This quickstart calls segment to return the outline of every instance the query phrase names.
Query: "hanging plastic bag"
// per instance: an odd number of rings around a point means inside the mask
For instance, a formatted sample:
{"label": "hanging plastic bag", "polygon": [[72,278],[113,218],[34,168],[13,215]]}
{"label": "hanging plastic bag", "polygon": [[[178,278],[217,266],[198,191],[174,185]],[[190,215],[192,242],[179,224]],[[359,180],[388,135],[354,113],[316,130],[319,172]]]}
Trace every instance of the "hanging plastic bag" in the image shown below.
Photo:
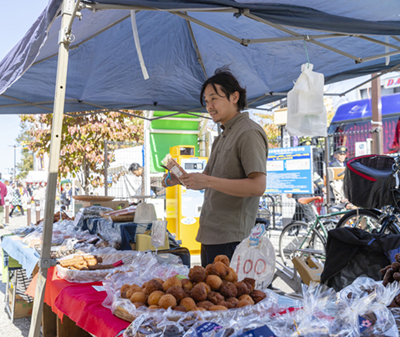
{"label": "hanging plastic bag", "polygon": [[287,114],[287,130],[291,136],[327,136],[327,120],[326,109],[324,105],[323,93],[324,81],[324,74],[313,72],[313,64],[302,64],[302,72],[295,84],[292,90],[288,94],[287,99],[288,105]]}
{"label": "hanging plastic bag", "polygon": [[314,115],[319,115],[323,113],[324,109],[323,91],[324,83],[324,76],[323,74],[312,71],[314,65],[310,64],[303,64],[301,68],[302,73],[297,80],[292,90],[288,94],[288,110],[292,110],[294,114],[307,116]]}

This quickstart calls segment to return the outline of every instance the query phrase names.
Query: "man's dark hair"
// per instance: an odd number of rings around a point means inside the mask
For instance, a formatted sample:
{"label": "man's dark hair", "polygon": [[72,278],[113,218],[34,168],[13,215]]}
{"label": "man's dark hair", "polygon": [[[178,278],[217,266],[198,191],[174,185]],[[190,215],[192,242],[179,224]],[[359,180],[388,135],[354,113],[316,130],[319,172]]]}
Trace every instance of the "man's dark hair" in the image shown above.
{"label": "man's dark hair", "polygon": [[141,166],[137,163],[132,163],[129,167],[129,169],[128,170],[132,172],[137,170],[141,168]]}
{"label": "man's dark hair", "polygon": [[200,96],[200,101],[202,106],[204,106],[203,99],[204,91],[208,84],[212,85],[216,93],[218,94],[218,91],[215,85],[216,84],[220,85],[223,92],[226,96],[229,101],[229,99],[231,94],[237,91],[239,94],[239,99],[237,103],[238,109],[240,111],[246,108],[247,103],[246,98],[246,89],[242,88],[236,78],[233,76],[228,67],[223,67],[216,70],[214,75],[206,80],[202,86]]}

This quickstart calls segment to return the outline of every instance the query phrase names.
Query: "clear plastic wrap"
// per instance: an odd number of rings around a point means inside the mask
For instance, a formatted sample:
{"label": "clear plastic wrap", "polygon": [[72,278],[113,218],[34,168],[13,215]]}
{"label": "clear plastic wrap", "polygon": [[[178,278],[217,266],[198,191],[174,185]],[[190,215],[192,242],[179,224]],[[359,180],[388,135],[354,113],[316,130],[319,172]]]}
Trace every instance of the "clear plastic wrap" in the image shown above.
{"label": "clear plastic wrap", "polygon": [[332,314],[334,310],[334,305],[336,296],[336,292],[332,289],[318,283],[311,282],[309,286],[303,285],[303,305],[300,309],[286,312],[281,315],[275,315],[273,320],[268,324],[271,330],[278,336],[329,336],[329,331],[331,323],[333,320]]}
{"label": "clear plastic wrap", "polygon": [[99,206],[92,206],[88,207],[82,208],[78,211],[82,213],[82,218],[84,219],[97,218],[101,218],[101,213],[113,212],[114,211],[112,208]]}
{"label": "clear plastic wrap", "polygon": [[[348,337],[365,336],[378,336],[397,337],[399,332],[395,322],[400,322],[400,310],[396,308],[385,308],[399,291],[399,284],[391,285],[385,288],[380,283],[367,278],[359,278],[354,282],[353,287],[347,289],[341,294],[336,294],[335,291],[319,284],[311,283],[309,287],[303,285],[303,307],[293,311],[279,312],[277,308],[277,303],[263,303],[258,310],[247,307],[214,312],[206,311],[193,311],[186,313],[182,313],[171,310],[153,310],[140,308],[136,309],[132,303],[128,310],[134,313],[135,321],[125,330],[124,337],[166,336],[183,337],[239,337],[243,334],[252,335],[253,331],[262,330],[265,325],[275,336],[294,337],[302,336],[313,337],[344,336]],[[271,298],[268,293],[267,298]]]}
{"label": "clear plastic wrap", "polygon": [[332,333],[345,333],[352,334],[356,336],[362,332],[362,336],[398,336],[398,332],[393,332],[393,328],[396,324],[394,317],[387,307],[399,292],[400,288],[398,282],[393,283],[385,287],[381,283],[365,277],[360,277],[353,282],[353,284],[343,289],[337,296],[335,321],[333,323],[331,329]]}
{"label": "clear plastic wrap", "polygon": [[[144,314],[156,319],[159,321],[170,322],[186,322],[194,318],[200,322],[211,322],[218,323],[224,327],[230,327],[237,322],[248,322],[249,319],[259,319],[268,320],[268,317],[273,313],[277,311],[278,296],[273,291],[267,290],[262,290],[266,294],[266,298],[254,305],[226,310],[214,311],[198,311],[182,312],[173,310],[169,307],[167,310],[161,309],[150,309],[146,307],[142,307],[136,308],[128,299],[124,299],[113,297],[116,301],[113,305],[113,313],[116,307],[121,306],[129,313],[131,318],[134,319],[132,325],[135,326],[139,317]],[[129,333],[136,333],[138,330],[131,329]]]}
{"label": "clear plastic wrap", "polygon": [[[123,270],[129,270],[129,268],[133,268],[132,265],[125,266],[121,266],[108,269],[90,270],[73,270],[57,265],[57,275],[61,278],[66,280],[70,282],[82,283],[102,281],[105,279],[108,274]],[[102,258],[103,260],[102,264],[105,265],[114,263],[129,256],[137,257],[140,252],[132,251],[118,251],[110,247],[91,252],[92,254]],[[73,254],[63,258],[60,261],[78,256],[77,254]]]}
{"label": "clear plastic wrap", "polygon": [[122,237],[121,239],[121,234],[119,229],[113,227],[113,222],[110,217],[108,217],[103,220],[105,221],[100,222],[97,235],[105,242],[104,246],[113,247],[111,248],[119,249],[121,245]]}
{"label": "clear plastic wrap", "polygon": [[33,248],[35,245],[43,243],[42,242],[42,232],[37,230],[25,236],[22,240],[23,243]]}
{"label": "clear plastic wrap", "polygon": [[24,226],[26,227],[21,227],[13,230],[11,233],[11,234],[16,235],[18,235],[22,237],[27,235],[35,231],[36,227],[37,226]]}
{"label": "clear plastic wrap", "polygon": [[161,247],[165,245],[165,235],[167,232],[167,225],[168,221],[159,220],[155,220],[152,222],[151,231],[151,243],[155,248]]}

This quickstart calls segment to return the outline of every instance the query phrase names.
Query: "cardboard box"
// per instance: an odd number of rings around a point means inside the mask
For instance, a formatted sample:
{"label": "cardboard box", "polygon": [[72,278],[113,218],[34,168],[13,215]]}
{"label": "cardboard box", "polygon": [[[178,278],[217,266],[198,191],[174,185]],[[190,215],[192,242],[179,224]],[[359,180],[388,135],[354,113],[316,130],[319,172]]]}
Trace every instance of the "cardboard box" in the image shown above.
{"label": "cardboard box", "polygon": [[99,206],[113,208],[111,209],[116,210],[123,209],[129,206],[129,201],[125,200],[114,200],[112,201],[105,201],[101,202],[97,201],[89,201],[91,202],[85,201],[75,201],[75,212],[76,214],[79,210],[81,208],[93,206]]}
{"label": "cardboard box", "polygon": [[[31,316],[33,308],[33,302],[29,303],[25,301],[22,297],[17,294],[16,295],[15,301],[14,318],[18,318],[27,317]],[[8,289],[8,303],[10,307],[11,311],[12,309],[12,293],[11,289]]]}
{"label": "cardboard box", "polygon": [[[157,249],[151,243],[151,237],[150,235],[142,234],[137,234],[136,237],[136,250],[140,251],[144,251],[149,250],[155,251]],[[164,246],[158,247],[158,250],[166,250],[170,249],[168,235],[168,233],[166,233]]]}

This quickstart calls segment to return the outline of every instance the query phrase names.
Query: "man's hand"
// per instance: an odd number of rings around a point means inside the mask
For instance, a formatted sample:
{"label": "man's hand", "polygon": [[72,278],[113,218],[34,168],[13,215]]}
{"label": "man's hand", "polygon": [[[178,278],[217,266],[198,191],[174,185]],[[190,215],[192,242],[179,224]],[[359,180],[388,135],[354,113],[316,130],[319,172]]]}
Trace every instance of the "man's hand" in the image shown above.
{"label": "man's hand", "polygon": [[168,174],[164,174],[162,182],[162,186],[165,187],[176,186],[174,185],[180,184],[180,182],[176,175],[171,172],[170,173],[170,179],[167,179],[167,181],[168,186],[166,186],[165,181],[166,177],[167,178]]}
{"label": "man's hand", "polygon": [[208,185],[209,176],[203,173],[186,173],[188,174],[184,174],[181,178],[182,183],[189,189],[198,190],[202,190],[209,186]]}

